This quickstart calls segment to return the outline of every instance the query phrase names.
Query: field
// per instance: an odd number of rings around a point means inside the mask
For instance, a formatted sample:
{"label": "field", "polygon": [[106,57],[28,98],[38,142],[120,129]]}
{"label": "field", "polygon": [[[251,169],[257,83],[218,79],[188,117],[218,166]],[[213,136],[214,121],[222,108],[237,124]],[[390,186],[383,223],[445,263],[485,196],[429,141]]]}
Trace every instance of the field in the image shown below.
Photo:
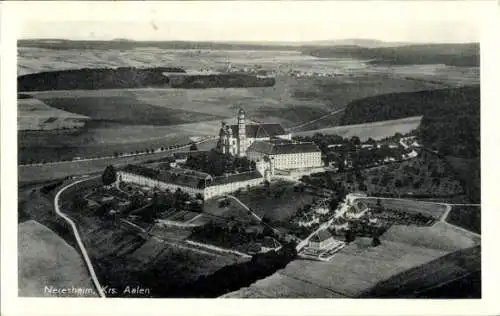
{"label": "field", "polygon": [[375,248],[370,246],[371,239],[366,238],[359,238],[334,256],[331,262],[321,262],[305,260],[296,260],[288,264],[286,268],[265,279],[258,281],[248,288],[228,294],[224,297],[281,297],[285,298],[306,297],[324,298],[351,297],[358,295],[378,282],[404,271],[414,266],[420,265],[445,254],[443,251],[422,248],[404,244],[382,240],[382,244]]}
{"label": "field", "polygon": [[[138,89],[81,91],[56,91],[29,93],[33,97],[55,109],[86,116],[90,118],[85,127],[71,133],[19,133],[19,160],[54,160],[102,153],[132,151],[183,141],[193,136],[216,135],[222,118],[232,123],[238,107],[244,107],[250,120],[262,122],[276,122],[289,127],[320,118],[333,111],[341,109],[350,102],[357,99],[390,92],[413,91],[445,87],[449,85],[446,75],[436,81],[433,73],[429,73],[429,78],[407,79],[411,74],[421,74],[419,68],[404,67],[404,77],[394,72],[394,67],[373,66],[361,60],[346,58],[317,58],[294,51],[169,50],[157,48],[143,48],[120,50],[68,50],[56,51],[23,46],[19,50],[19,73],[24,74],[42,71],[80,68],[132,66],[181,66],[189,70],[206,69],[224,71],[227,67],[261,69],[276,72],[276,85],[268,88],[188,89]],[[329,127],[337,123],[336,118],[326,117],[306,127],[315,129]],[[19,106],[22,126],[40,126],[39,119],[25,114]],[[291,76],[291,72],[311,73],[302,77]],[[455,71],[452,67],[445,67],[439,72]],[[339,74],[328,77],[321,74]]]}
{"label": "field", "polygon": [[[223,297],[246,297],[250,298],[269,297],[279,297],[288,298],[309,297],[320,298],[353,297],[365,294],[382,282],[392,278],[403,278],[407,281],[412,279],[403,274],[414,269],[418,271],[434,260],[439,259],[448,254],[466,250],[479,245],[481,239],[474,236],[445,223],[439,222],[429,227],[401,226],[393,226],[380,237],[381,245],[372,248],[370,238],[359,237],[335,255],[330,262],[321,262],[306,260],[295,260],[279,271],[267,278],[259,281],[250,286],[228,294]],[[467,275],[467,270],[455,268],[451,271],[454,261],[445,258],[443,266],[432,266],[431,272],[427,269],[426,278],[408,285],[415,289],[419,289],[445,281],[449,281],[452,274]],[[476,269],[480,254],[474,252],[470,266]],[[384,289],[395,291],[394,286]],[[461,265],[459,260],[456,264]]]}
{"label": "field", "polygon": [[449,223],[463,228],[471,231],[475,233],[481,234],[481,206],[453,206],[450,212],[446,217],[445,221]]}
{"label": "field", "polygon": [[[25,166],[18,166],[18,180],[20,183],[24,183],[65,178],[69,175],[80,175],[94,173],[101,173],[107,166],[111,164],[117,167],[123,166],[129,164],[138,163],[154,159],[164,158],[170,156],[172,152],[164,152],[146,155],[127,157],[111,158],[87,161],[72,161],[53,164]],[[208,142],[198,146],[199,150],[205,150],[206,146],[210,148],[214,146],[215,142]]]}
{"label": "field", "polygon": [[416,214],[421,212],[423,215],[430,216],[436,219],[440,219],[445,213],[447,208],[444,204],[440,204],[415,200],[403,199],[388,199],[380,198],[382,199],[372,198],[362,198],[361,200],[365,202],[369,206],[373,207],[377,205],[377,200],[380,200],[380,205],[384,208],[401,210],[405,212]]}
{"label": "field", "polygon": [[[479,298],[481,291],[480,267],[481,247],[472,247],[446,255],[420,267],[411,269],[381,282],[367,293],[362,296],[365,297],[379,298],[400,297],[404,295],[407,297],[415,297],[416,294],[425,295],[420,298],[447,298],[452,293],[457,295],[461,298]],[[448,283],[451,280],[455,280],[460,277],[465,277],[467,284],[462,281],[458,282],[456,281]],[[473,289],[473,293],[468,293],[462,290],[462,283],[466,289]],[[446,285],[440,284],[442,282],[447,282]],[[470,278],[471,274],[477,275]],[[444,290],[443,287],[449,287]]]}
{"label": "field", "polygon": [[438,222],[429,227],[405,226],[396,225],[391,227],[381,238],[382,241],[387,240],[395,242],[399,242],[427,248],[441,250],[450,252],[475,246],[480,243],[480,238],[474,235],[442,222]]}
{"label": "field", "polygon": [[413,130],[417,129],[422,118],[420,115],[416,117],[412,117],[395,120],[383,121],[365,124],[349,125],[340,126],[306,131],[294,133],[299,136],[312,136],[316,133],[340,135],[345,138],[349,138],[353,136],[358,136],[362,142],[370,138],[377,140],[392,136],[397,133],[405,134]]}
{"label": "field", "polygon": [[260,187],[255,187],[234,195],[261,217],[263,216],[269,219],[271,223],[279,224],[280,223],[286,222],[294,215],[298,208],[302,207],[307,204],[311,204],[315,197],[307,193],[294,191],[294,183],[284,182],[279,182],[271,183],[270,188]]}
{"label": "field", "polygon": [[219,207],[219,202],[220,198],[216,198],[205,201],[203,208],[203,212],[211,215],[206,215],[207,218],[211,218],[215,220],[219,219],[228,221],[233,219],[242,223],[249,224],[258,223],[258,220],[250,214],[238,203],[232,199],[228,199],[229,205],[223,207]]}
{"label": "field", "polygon": [[95,266],[98,277],[111,287],[122,289],[127,285],[138,284],[142,287],[151,289],[151,297],[167,297],[173,295],[170,288],[192,282],[202,275],[210,274],[225,266],[240,262],[241,258],[230,254],[223,254],[213,251],[186,246],[183,242],[191,233],[188,229],[167,226],[137,223],[148,231],[150,236],[146,238],[139,235],[135,229],[120,222],[114,222],[103,220],[93,216],[83,215],[73,212],[68,212],[78,225],[80,233]]}
{"label": "field", "polygon": [[[79,288],[94,289],[91,279],[83,260],[78,252],[61,238],[48,228],[33,220],[29,220],[18,225],[18,263],[19,269],[18,280],[19,296],[36,296],[40,297],[53,295],[44,293],[44,286],[53,286],[57,288],[69,288],[74,287]],[[95,291],[84,296],[98,296]],[[65,296],[76,296],[67,294]]]}
{"label": "field", "polygon": [[85,116],[57,109],[50,106],[39,100],[27,98],[27,99],[18,99],[18,130],[49,130],[66,128],[69,129],[82,127],[89,118]]}

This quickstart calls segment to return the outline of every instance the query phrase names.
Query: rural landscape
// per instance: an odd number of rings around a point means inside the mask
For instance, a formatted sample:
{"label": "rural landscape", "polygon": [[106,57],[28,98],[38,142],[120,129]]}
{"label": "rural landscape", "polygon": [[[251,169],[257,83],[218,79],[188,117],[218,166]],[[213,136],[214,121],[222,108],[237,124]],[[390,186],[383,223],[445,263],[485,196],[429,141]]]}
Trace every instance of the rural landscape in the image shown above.
{"label": "rural landscape", "polygon": [[481,298],[481,183],[479,43],[417,44],[355,39],[326,42],[281,43],[103,40],[23,39],[18,41],[18,294],[24,297],[242,298]]}

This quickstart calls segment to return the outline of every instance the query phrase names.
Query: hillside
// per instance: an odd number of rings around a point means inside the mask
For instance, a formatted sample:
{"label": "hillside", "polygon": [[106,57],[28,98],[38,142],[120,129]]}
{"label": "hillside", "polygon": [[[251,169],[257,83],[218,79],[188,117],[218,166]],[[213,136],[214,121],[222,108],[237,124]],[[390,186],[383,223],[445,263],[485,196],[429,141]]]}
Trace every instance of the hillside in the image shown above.
{"label": "hillside", "polygon": [[97,50],[120,49],[124,50],[127,49],[144,48],[177,49],[223,49],[246,50],[266,50],[289,49],[294,49],[292,45],[281,44],[277,43],[261,43],[255,42],[251,43],[237,42],[216,42],[202,41],[198,42],[190,41],[137,41],[124,39],[108,40],[83,40],[49,39],[24,39],[18,41],[18,47],[33,47],[58,50],[77,49],[92,49]]}
{"label": "hillside", "polygon": [[371,64],[410,65],[441,64],[460,67],[475,66],[479,66],[479,43],[468,43],[466,44],[438,44],[416,45],[410,45],[394,47],[363,47],[356,45],[349,45],[333,47],[326,47],[322,48],[316,47],[311,47],[303,49],[303,53],[322,58],[343,57],[347,57],[370,60]]}
{"label": "hillside", "polygon": [[480,91],[479,86],[471,86],[458,88],[402,93],[388,94],[356,100],[348,105],[341,120],[342,125],[356,124],[395,119],[406,117],[423,115],[422,121],[418,131],[423,145],[428,148],[436,150],[442,155],[467,158],[479,157],[480,153]]}
{"label": "hillside", "polygon": [[[437,298],[477,298],[481,297],[481,280],[480,276],[481,272],[481,246],[476,246],[470,248],[457,251],[432,261],[424,265],[403,272],[379,283],[360,297],[369,298],[424,298],[428,297]],[[455,288],[459,285],[459,289]]]}

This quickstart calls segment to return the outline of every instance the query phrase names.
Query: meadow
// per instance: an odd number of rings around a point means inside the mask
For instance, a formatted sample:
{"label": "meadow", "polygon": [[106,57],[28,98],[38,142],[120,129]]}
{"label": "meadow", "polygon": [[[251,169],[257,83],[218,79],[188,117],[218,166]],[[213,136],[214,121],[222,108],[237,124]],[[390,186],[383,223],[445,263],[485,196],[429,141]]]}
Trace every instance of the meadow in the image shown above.
{"label": "meadow", "polygon": [[361,141],[365,141],[369,138],[376,140],[383,139],[387,137],[390,137],[397,133],[405,134],[416,129],[420,124],[422,117],[417,115],[416,117],[412,117],[395,120],[382,121],[371,123],[351,125],[346,125],[298,132],[293,134],[300,136],[312,136],[316,133],[329,134],[342,136],[344,138],[349,138],[353,136],[359,137]]}
{"label": "meadow", "polygon": [[[70,175],[80,175],[96,173],[102,173],[105,168],[111,164],[117,167],[121,167],[126,165],[148,161],[154,159],[161,159],[172,155],[172,151],[166,151],[164,152],[146,155],[127,157],[109,158],[96,160],[63,162],[54,164],[19,166],[18,169],[18,183],[26,183],[51,180],[64,178]],[[212,141],[198,145],[198,150],[205,150],[212,147],[216,144]]]}
{"label": "meadow", "polygon": [[415,266],[421,265],[445,254],[446,252],[382,240],[382,244],[377,247],[371,247],[369,238],[358,238],[336,254],[330,262],[322,262],[298,259],[292,262],[283,269],[271,276],[255,283],[248,288],[228,294],[224,297],[271,297],[294,298],[304,297],[325,298],[352,297],[357,296],[381,281]]}
{"label": "meadow", "polygon": [[387,199],[383,198],[379,199],[370,197],[371,198],[362,198],[362,201],[366,203],[370,207],[375,207],[380,200],[380,205],[384,208],[390,209],[403,210],[402,211],[414,214],[422,213],[423,215],[432,217],[438,220],[444,215],[447,209],[445,205],[432,202],[421,201],[417,200],[401,199]]}
{"label": "meadow", "polygon": [[[44,225],[32,220],[29,220],[18,225],[18,265],[19,269],[18,280],[18,294],[22,297],[36,297],[53,296],[44,292],[45,285],[51,285],[57,288],[62,288],[73,287],[94,289],[94,287],[84,262],[77,251],[60,237]],[[97,296],[97,291],[92,294],[88,294],[85,296]],[[57,296],[73,296],[73,295],[59,295]]]}
{"label": "meadow", "polygon": [[271,226],[279,226],[280,223],[286,223],[297,211],[300,208],[307,204],[311,204],[315,197],[307,193],[301,192],[296,192],[294,189],[294,183],[288,182],[281,181],[271,183],[269,189],[263,186],[251,188],[234,195],[261,217],[263,216],[270,220]]}

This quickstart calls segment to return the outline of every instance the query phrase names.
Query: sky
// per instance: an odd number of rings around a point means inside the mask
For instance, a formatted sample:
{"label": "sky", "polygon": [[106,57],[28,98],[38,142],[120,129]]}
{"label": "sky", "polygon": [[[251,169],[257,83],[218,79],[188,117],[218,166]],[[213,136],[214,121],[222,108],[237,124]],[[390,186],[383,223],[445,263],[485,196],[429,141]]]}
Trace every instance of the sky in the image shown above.
{"label": "sky", "polygon": [[201,1],[197,2],[32,2],[28,10],[25,2],[17,2],[13,5],[17,14],[19,38],[59,38],[79,40],[107,40],[119,38],[142,40],[242,41],[270,41],[297,42],[354,38],[375,39],[392,42],[474,42],[479,40],[480,22],[492,1],[326,1],[298,1],[248,2],[244,1],[224,2]]}

